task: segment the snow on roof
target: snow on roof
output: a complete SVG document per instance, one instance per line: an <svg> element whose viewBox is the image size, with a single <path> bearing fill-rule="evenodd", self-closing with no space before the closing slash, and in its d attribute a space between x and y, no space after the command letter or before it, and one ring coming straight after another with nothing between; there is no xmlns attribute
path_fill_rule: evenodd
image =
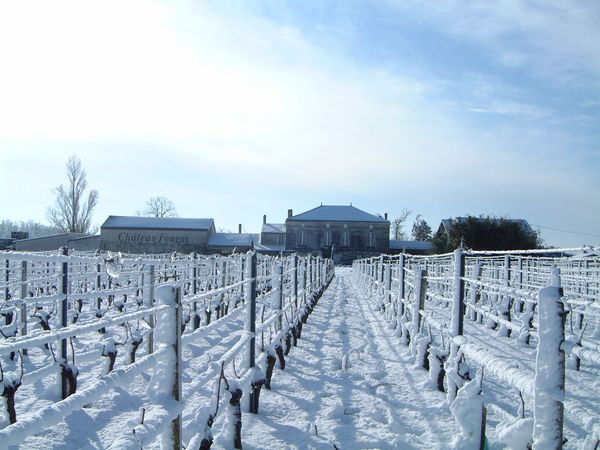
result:
<svg viewBox="0 0 600 450"><path fill-rule="evenodd" d="M409 250L407 251L413 250L428 251L433 250L433 243L429 241L419 241L389 240L389 248L392 250Z"/></svg>
<svg viewBox="0 0 600 450"><path fill-rule="evenodd" d="M263 223L261 232L264 233L285 233L286 231L286 226L283 222L283 224L273 223Z"/></svg>
<svg viewBox="0 0 600 450"><path fill-rule="evenodd" d="M253 247L253 239L251 234L241 233L214 233L209 237L207 245L209 247Z"/></svg>
<svg viewBox="0 0 600 450"><path fill-rule="evenodd" d="M23 243L27 242L40 240L52 238L65 237L73 237L70 240L78 238L90 237L82 233L72 233L61 233L35 237L24 239L14 240L15 243Z"/></svg>
<svg viewBox="0 0 600 450"><path fill-rule="evenodd" d="M100 228L123 228L146 229L167 229L202 230L210 230L214 225L214 221L210 218L203 218L199 219L193 218L177 218L130 216L114 216L110 215Z"/></svg>
<svg viewBox="0 0 600 450"><path fill-rule="evenodd" d="M77 237L70 239L69 238L69 242L75 241L79 241L95 239L100 239L101 237L101 235L89 235L81 237Z"/></svg>
<svg viewBox="0 0 600 450"><path fill-rule="evenodd" d="M341 205L322 205L306 212L294 216L288 219L294 221L328 221L333 222L337 221L344 222L368 222L389 223L389 221L381 217L370 214L359 209L353 206Z"/></svg>

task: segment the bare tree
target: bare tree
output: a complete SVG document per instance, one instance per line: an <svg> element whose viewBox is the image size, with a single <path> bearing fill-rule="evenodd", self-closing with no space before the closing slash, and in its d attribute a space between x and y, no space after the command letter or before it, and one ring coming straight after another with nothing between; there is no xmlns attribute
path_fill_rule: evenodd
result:
<svg viewBox="0 0 600 450"><path fill-rule="evenodd" d="M92 213L98 202L99 195L97 190L90 190L87 194L87 198L85 193L87 186L86 173L78 156L74 154L68 159L66 167L67 181L67 186L61 185L54 189L56 196L55 205L48 208L47 213L47 217L52 224L64 232L86 233L90 232L91 226Z"/></svg>
<svg viewBox="0 0 600 450"><path fill-rule="evenodd" d="M392 239L397 240L405 240L406 236L403 230L403 227L405 222L412 212L413 211L404 208L401 213L399 217L395 218L391 223L391 231Z"/></svg>
<svg viewBox="0 0 600 450"><path fill-rule="evenodd" d="M158 196L149 199L146 203L146 208L140 212L138 210L138 215L158 217L176 217L177 215L174 203L170 200L164 197Z"/></svg>

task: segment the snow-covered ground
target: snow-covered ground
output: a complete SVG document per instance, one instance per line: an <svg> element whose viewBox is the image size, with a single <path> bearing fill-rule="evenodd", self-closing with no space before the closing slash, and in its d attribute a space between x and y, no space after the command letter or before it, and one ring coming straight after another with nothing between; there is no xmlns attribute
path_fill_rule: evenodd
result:
<svg viewBox="0 0 600 450"><path fill-rule="evenodd" d="M368 300L359 297L359 291L352 286L350 269L338 268L334 279L310 317L298 346L292 350L285 371L277 371L273 378L272 391L261 394L260 415L244 416L243 439L246 448L306 448L339 449L358 448L438 449L447 448L459 429L445 403L445 395L426 386L427 374L423 369L415 369L407 351L400 347L394 333Z"/></svg>
<svg viewBox="0 0 600 450"><path fill-rule="evenodd" d="M301 338L288 356L285 370L275 369L271 391L261 390L259 415L243 413L242 440L244 448L399 448L404 449L445 448L459 429L446 406L443 394L426 387L426 371L415 370L406 350L398 346L397 341L381 315L351 284L351 269L337 269L336 276L319 301L303 330ZM27 438L18 449L39 449L108 448L118 436L129 433L138 420L138 410L150 403L146 389L151 377L150 373L136 377L127 387L118 387L82 409L73 412L61 422ZM209 403L214 380L209 380L192 393L185 385L204 372L208 362L218 357L239 338L241 314L239 320L232 320L228 327L208 335L199 342L184 347L184 394L187 406L184 412L184 442L194 432L187 427L197 407ZM24 386L18 392L17 412L20 418L55 401L54 377ZM216 439L212 448L232 448L223 430L227 426L223 414L219 414L212 429ZM100 375L101 366L81 363L81 384ZM148 448L160 447L158 441Z"/></svg>
<svg viewBox="0 0 600 450"><path fill-rule="evenodd" d="M403 346L372 298L366 298L348 268L336 268L336 276L319 301L303 329L301 338L286 358L286 370L275 369L271 390L262 389L258 416L244 412L242 420L242 442L245 449L286 448L344 449L361 448L439 449L452 448L460 429L447 404L446 395L432 388L426 370L414 367L414 359L407 347ZM137 376L127 387L119 387L71 414L65 420L25 440L19 449L39 449L108 448L117 437L129 433L138 422L138 410L152 402L146 390L152 373ZM197 431L190 426L198 406L209 405L215 382L214 377L204 381L202 377L210 361L214 361L237 341L243 327L243 315L235 311L225 325L184 347L184 396L186 407L183 413L184 443ZM567 386L565 434L570 440L566 448L580 448L587 433L581 426L582 421L597 421L599 406L597 366L585 366ZM468 324L469 333L491 353L499 351L514 355L511 362L534 375L530 362L534 356L534 348L520 346L516 339L489 339L483 328ZM54 377L49 377L18 389L17 413L20 417L54 402ZM484 397L510 411L516 408L517 400L515 393L484 377ZM231 448L225 415L220 413L213 426L214 448ZM100 364L80 362L81 382L98 378L101 371ZM499 441L496 428L498 421L492 413L488 418L490 449L497 450L505 448ZM144 448L160 448L156 442ZM0 440L0 449L7 447Z"/></svg>

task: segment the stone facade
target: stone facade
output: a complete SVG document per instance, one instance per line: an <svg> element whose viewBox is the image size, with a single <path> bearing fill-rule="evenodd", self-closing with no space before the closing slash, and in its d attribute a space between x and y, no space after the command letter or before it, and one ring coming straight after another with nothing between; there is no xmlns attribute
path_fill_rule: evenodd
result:
<svg viewBox="0 0 600 450"><path fill-rule="evenodd" d="M205 253L209 237L215 233L214 223L212 219L151 218L143 217L110 216L101 227L101 235L100 250L119 251L126 253L168 253L172 252L189 253L194 252Z"/></svg>
<svg viewBox="0 0 600 450"><path fill-rule="evenodd" d="M332 257L336 264L350 264L354 259L380 255L389 252L389 231L390 223L386 219L366 213L352 206L321 206L310 211L294 216L290 215L286 221L286 236L285 247L287 251L326 257Z"/></svg>
<svg viewBox="0 0 600 450"><path fill-rule="evenodd" d="M264 217L263 222L261 233L260 243L264 245L271 246L284 245L286 241L286 225L277 223L265 223L266 217Z"/></svg>

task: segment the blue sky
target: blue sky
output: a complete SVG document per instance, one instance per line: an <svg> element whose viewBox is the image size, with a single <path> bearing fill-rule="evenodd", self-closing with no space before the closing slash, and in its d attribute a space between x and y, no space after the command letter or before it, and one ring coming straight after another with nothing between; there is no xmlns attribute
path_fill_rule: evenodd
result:
<svg viewBox="0 0 600 450"><path fill-rule="evenodd" d="M435 229L442 218L471 214L524 218L539 226L548 245L573 246L600 243L600 6L599 2L489 1L215 1L198 2L0 2L0 56L4 68L0 73L0 218L44 221L46 208L53 201L52 188L64 181L64 165L70 154L78 153L87 171L89 184L101 193L94 219L99 226L109 214L129 215L142 208L149 197L161 195L172 199L182 217L213 217L218 227L236 230L239 222L247 232L259 232L263 213L273 222L284 221L288 207L299 213L321 204L352 204L371 213L388 213L395 218L405 207L422 215Z"/></svg>

